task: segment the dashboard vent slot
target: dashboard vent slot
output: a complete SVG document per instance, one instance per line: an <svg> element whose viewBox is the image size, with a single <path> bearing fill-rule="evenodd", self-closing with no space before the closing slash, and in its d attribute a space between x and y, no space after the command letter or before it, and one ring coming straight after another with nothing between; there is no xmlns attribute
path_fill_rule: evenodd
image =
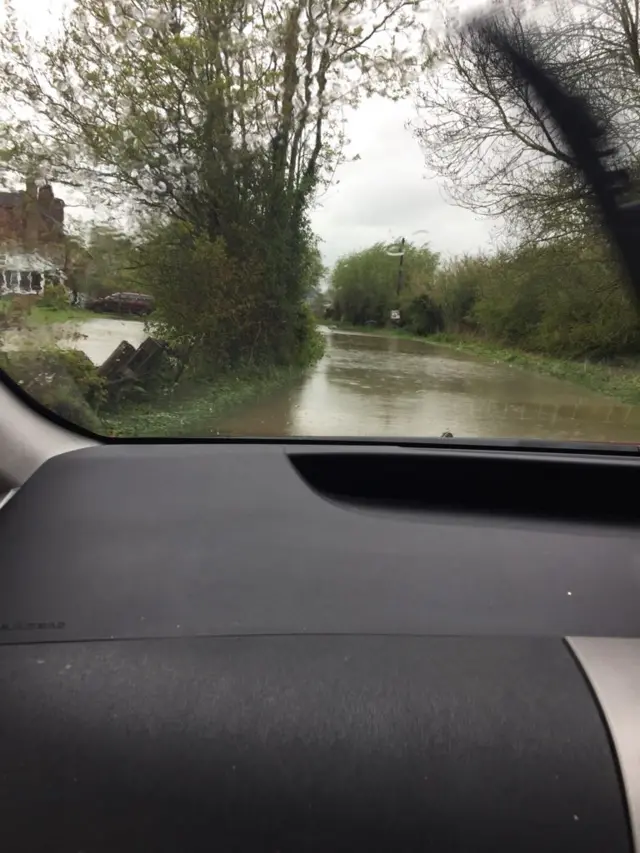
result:
<svg viewBox="0 0 640 853"><path fill-rule="evenodd" d="M294 452L289 451L289 459L303 480L318 493L333 500L356 505L444 512L517 516L557 517L561 520L601 521L636 525L640 516L636 497L640 474L638 463L633 461L564 456L546 456L537 453L451 452Z"/></svg>

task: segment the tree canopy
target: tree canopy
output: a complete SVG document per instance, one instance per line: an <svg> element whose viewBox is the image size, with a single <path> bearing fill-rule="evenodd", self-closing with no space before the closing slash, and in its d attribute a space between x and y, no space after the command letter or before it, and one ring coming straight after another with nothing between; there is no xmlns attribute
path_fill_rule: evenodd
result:
<svg viewBox="0 0 640 853"><path fill-rule="evenodd" d="M418 332L434 331L425 314L428 307L423 304L424 298L433 286L438 257L426 246L415 246L409 243L405 244L401 278L399 257L389 254L390 247L379 242L367 249L347 255L339 259L334 268L331 279L331 296L336 315L350 324L360 325L371 323L381 326L388 322L391 310L400 310L406 324Z"/></svg>
<svg viewBox="0 0 640 853"><path fill-rule="evenodd" d="M280 191L305 195L332 173L340 156L341 131L338 109L376 91L393 97L404 90L415 61L401 32L416 21L413 4L403 0L265 0L258 2L230 0L159 0L152 6L142 0L75 0L57 38L37 44L22 34L15 15L10 12L1 43L5 65L2 84L9 113L4 128L7 156L25 172L39 164L47 177L185 218L223 229L236 205L249 198L256 203L257 180L266 168ZM208 208L208 202L217 202L217 217Z"/></svg>
<svg viewBox="0 0 640 853"><path fill-rule="evenodd" d="M333 272L331 294L335 319L351 324L390 326L390 308L401 308L399 325L410 332L425 335L441 332L477 337L506 346L572 358L592 357L605 358L636 354L640 348L640 320L630 308L619 282L617 269L597 242L557 239L539 246L523 245L491 254L460 257L442 261L427 248L408 247L406 287L397 294L397 258L388 257L385 245L379 244L340 259Z"/></svg>
<svg viewBox="0 0 640 853"><path fill-rule="evenodd" d="M181 337L188 325L197 330L206 318L184 316L188 306L209 311L207 322L219 331L216 339L206 335L213 363L220 364L220 354L284 361L298 359L300 307L311 284L315 244L306 215L317 187L330 180L342 156L343 128L340 109L375 91L393 97L406 90L416 59L409 51L406 29L417 21L416 4L403 0L166 0L74 0L57 36L37 44L21 32L16 16L10 13L0 41L5 70L0 83L9 111L3 127L5 160L13 169L76 186L86 194L120 206L122 212L150 218L146 243L157 251L145 254L144 281L165 296L164 329ZM260 325L259 345L248 347L243 330L250 322ZM216 283L202 264L209 258L217 272ZM205 340L194 330L189 350ZM171 285L164 278L169 273L177 278Z"/></svg>
<svg viewBox="0 0 640 853"><path fill-rule="evenodd" d="M501 217L511 231L532 241L554 237L582 237L590 224L590 212L571 157L544 109L521 79L514 77L510 65L472 28L450 28L440 46L433 72L422 79L418 99L421 116L414 129L423 148L427 164L444 179L448 193L456 203L485 215ZM637 174L640 151L640 55L638 45L640 15L637 4L628 0L592 0L583 4L549 4L529 13L518 4L496 16L493 25L508 30L514 43L528 46L573 93L588 100L615 144L618 164Z"/></svg>

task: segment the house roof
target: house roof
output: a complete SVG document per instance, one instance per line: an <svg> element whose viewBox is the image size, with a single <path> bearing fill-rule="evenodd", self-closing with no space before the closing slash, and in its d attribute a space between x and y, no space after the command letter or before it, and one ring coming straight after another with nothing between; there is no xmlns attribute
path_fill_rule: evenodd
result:
<svg viewBox="0 0 640 853"><path fill-rule="evenodd" d="M11 270L30 272L39 272L43 273L50 272L59 271L59 267L54 264L36 252L25 253L15 252L0 252L0 271Z"/></svg>

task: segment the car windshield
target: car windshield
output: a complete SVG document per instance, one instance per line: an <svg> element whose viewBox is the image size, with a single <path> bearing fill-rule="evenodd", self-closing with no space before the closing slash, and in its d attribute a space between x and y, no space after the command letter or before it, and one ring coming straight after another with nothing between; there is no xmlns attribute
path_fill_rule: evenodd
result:
<svg viewBox="0 0 640 853"><path fill-rule="evenodd" d="M495 4L414 0L32 0L3 4L0 32L2 100L2 190L0 194L0 366L8 384L69 424L103 436L302 436L435 437L633 443L640 440L640 316L604 228L594 194L549 102L518 71L507 43L540 64L596 119L607 142L607 167L632 202L640 163L640 11L631 0Z"/></svg>

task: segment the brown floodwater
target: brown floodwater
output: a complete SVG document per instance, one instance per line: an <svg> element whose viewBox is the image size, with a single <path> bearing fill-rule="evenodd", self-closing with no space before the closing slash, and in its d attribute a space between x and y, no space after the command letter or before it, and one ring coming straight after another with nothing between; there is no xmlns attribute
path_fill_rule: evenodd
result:
<svg viewBox="0 0 640 853"><path fill-rule="evenodd" d="M326 330L327 347L323 359L298 383L235 412L218 427L221 434L252 436L361 436L412 437L439 436L448 429L456 437L530 437L548 439L586 441L640 441L640 407L626 405L573 384L426 342Z"/></svg>
<svg viewBox="0 0 640 853"><path fill-rule="evenodd" d="M95 365L100 366L124 339L137 348L149 334L145 331L145 323L138 320L124 320L109 318L98 317L72 326L75 335L63 344L82 350L91 360Z"/></svg>

